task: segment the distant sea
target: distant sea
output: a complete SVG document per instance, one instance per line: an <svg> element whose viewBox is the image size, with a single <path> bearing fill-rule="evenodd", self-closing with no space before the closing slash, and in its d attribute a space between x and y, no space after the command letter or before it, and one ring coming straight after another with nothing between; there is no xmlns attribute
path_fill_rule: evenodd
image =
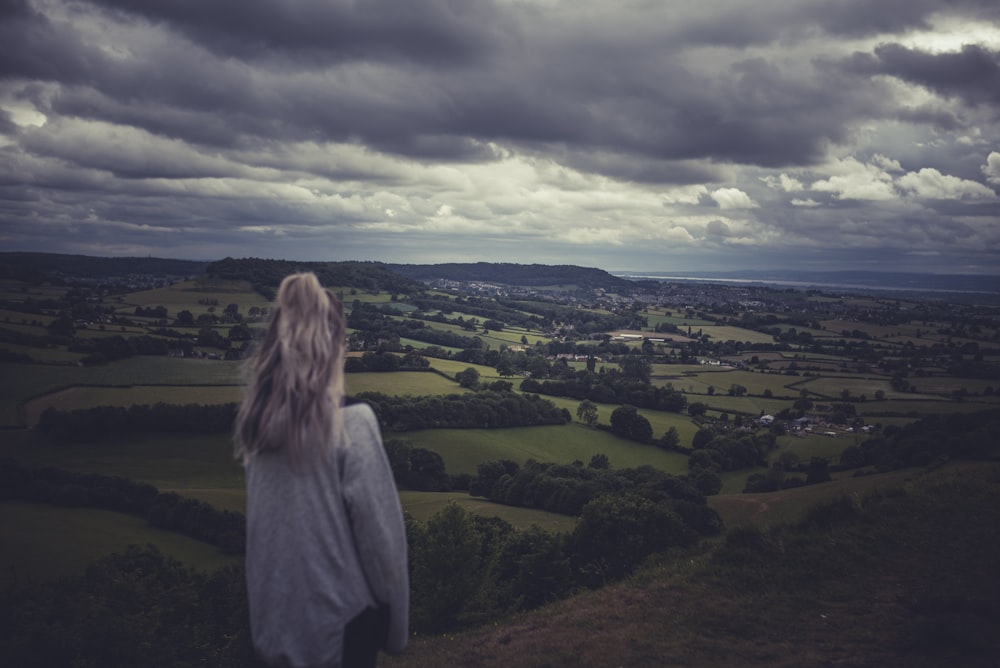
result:
<svg viewBox="0 0 1000 668"><path fill-rule="evenodd" d="M785 272L749 271L733 272L662 272L614 271L608 272L622 278L637 280L712 282L747 285L759 285L824 290L837 289L923 293L962 293L1000 296L1000 276L992 275L929 274L867 271L805 272L789 271Z"/></svg>

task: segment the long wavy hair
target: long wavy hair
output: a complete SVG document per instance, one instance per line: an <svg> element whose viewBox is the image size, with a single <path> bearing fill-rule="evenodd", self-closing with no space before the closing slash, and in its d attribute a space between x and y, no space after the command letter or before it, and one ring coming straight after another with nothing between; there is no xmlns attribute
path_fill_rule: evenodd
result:
<svg viewBox="0 0 1000 668"><path fill-rule="evenodd" d="M277 294L277 304L265 335L247 358L244 369L247 382L244 399L237 414L235 425L235 455L245 463L259 451L283 449L291 462L297 463L316 453L329 454L335 441L344 438L342 407L344 395L343 367L346 335L346 327L342 303L334 294L323 288L315 275L309 272L289 275L282 281Z"/></svg>

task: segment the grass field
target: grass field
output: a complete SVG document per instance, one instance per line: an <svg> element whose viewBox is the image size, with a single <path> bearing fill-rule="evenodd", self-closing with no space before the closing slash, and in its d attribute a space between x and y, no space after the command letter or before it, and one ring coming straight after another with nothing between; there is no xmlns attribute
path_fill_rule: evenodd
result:
<svg viewBox="0 0 1000 668"><path fill-rule="evenodd" d="M708 504L719 513L728 529L742 525L751 525L759 527L774 526L798 521L817 503L830 500L842 495L861 496L877 488L898 484L915 474L911 469L882 474L858 477L849 477L820 484L767 493L752 494L730 493L708 497Z"/></svg>
<svg viewBox="0 0 1000 668"><path fill-rule="evenodd" d="M30 399L69 386L82 385L126 387L136 385L236 385L240 382L239 363L214 360L182 359L155 356L137 356L106 365L82 367L75 366L31 365L0 363L0 426L23 425L22 405Z"/></svg>
<svg viewBox="0 0 1000 668"><path fill-rule="evenodd" d="M0 554L0 588L82 573L88 564L108 554L123 551L130 544L153 544L163 553L199 570L209 570L240 563L242 558L224 555L215 547L176 533L153 528L140 518L110 511L87 508L68 508L29 503L0 501L0 532L5 542Z"/></svg>
<svg viewBox="0 0 1000 668"><path fill-rule="evenodd" d="M41 413L50 407L65 411L92 408L98 406L126 406L161 403L176 404L199 404L208 405L240 402L242 398L241 388L237 386L149 386L119 387L85 387L77 386L53 392L29 401L25 405L24 414L28 428L35 426Z"/></svg>
<svg viewBox="0 0 1000 668"><path fill-rule="evenodd" d="M418 520L425 521L451 503L455 503L467 510L480 515L500 517L514 526L523 529L534 525L551 532L570 533L575 528L576 518L534 509L513 507L491 502L481 498L472 497L464 492L452 492L446 493L434 492L400 491L400 497L404 510Z"/></svg>
<svg viewBox="0 0 1000 668"><path fill-rule="evenodd" d="M168 319L172 320L180 310L190 310L196 317L200 314L209 312L209 304L200 304L199 300L216 300L215 311L220 314L228 304L234 303L239 306L239 311L245 315L251 306L265 307L271 304L253 289L249 281L235 281L216 279L200 278L180 282L167 287L144 291L133 292L125 296L116 311L124 315L132 315L136 306L148 307L165 306L168 311Z"/></svg>
<svg viewBox="0 0 1000 668"><path fill-rule="evenodd" d="M752 416L758 416L762 412L773 415L785 408L789 408L793 402L789 399L768 399L757 396L749 396L737 397L719 393L710 397L699 397L693 398L689 397L689 401L699 401L706 404L713 411L736 413Z"/></svg>
<svg viewBox="0 0 1000 668"><path fill-rule="evenodd" d="M573 424L562 426L528 427L492 430L427 430L386 435L387 439L395 438L438 453L444 458L447 471L452 474L475 474L479 463L489 460L509 459L521 463L529 459L543 462L570 463L578 459L586 465L595 454L606 454L613 468L630 468L646 464L671 473L687 472L687 459L684 455L666 452L650 445L643 445L626 441L606 432Z"/></svg>
<svg viewBox="0 0 1000 668"><path fill-rule="evenodd" d="M352 395L364 392L380 392L384 394L396 396L416 396L439 395L468 392L455 382L448 380L435 372L403 372L381 373L370 372L345 374L345 384L347 393Z"/></svg>
<svg viewBox="0 0 1000 668"><path fill-rule="evenodd" d="M242 469L233 458L233 446L230 434L156 435L141 435L96 443L85 443L57 446L43 444L33 432L11 431L6 433L0 456L10 456L29 466L51 466L78 472L95 472L105 475L120 476L151 484L162 489L242 489L244 484Z"/></svg>
<svg viewBox="0 0 1000 668"><path fill-rule="evenodd" d="M774 343L774 338L772 335L738 327L730 326L705 325L697 327L704 334L710 336L713 341L731 341L753 343Z"/></svg>

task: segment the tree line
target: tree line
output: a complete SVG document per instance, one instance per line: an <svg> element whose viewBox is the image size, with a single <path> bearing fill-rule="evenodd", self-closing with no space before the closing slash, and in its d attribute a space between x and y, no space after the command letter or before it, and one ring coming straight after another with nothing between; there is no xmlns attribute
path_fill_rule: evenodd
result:
<svg viewBox="0 0 1000 668"><path fill-rule="evenodd" d="M604 495L633 494L656 504L664 504L679 516L686 528L700 535L710 535L720 532L722 525L718 514L707 506L705 494L690 479L671 475L646 465L630 469L610 469L606 457L596 456L587 467L581 463L565 464L542 463L529 459L522 467L510 460L493 460L481 463L469 485L470 495L483 497L495 502L513 506L533 508L573 516L580 516L587 504Z"/></svg>
<svg viewBox="0 0 1000 668"><path fill-rule="evenodd" d="M687 399L683 393L673 388L669 383L664 386L655 386L640 378L631 378L612 369L609 373L598 374L587 371L576 372L574 378L557 380L539 380L533 377L524 379L519 387L523 391L590 401L596 403L614 403L671 412L682 412L687 405Z"/></svg>
<svg viewBox="0 0 1000 668"><path fill-rule="evenodd" d="M572 420L566 409L557 408L552 402L535 395L487 390L477 392L436 396L392 396L376 392L363 392L353 397L351 401L363 401L371 406L384 429L395 432L440 428L457 429L482 429L564 424Z"/></svg>
<svg viewBox="0 0 1000 668"><path fill-rule="evenodd" d="M335 262L304 262L251 258L226 258L209 264L204 271L207 275L220 278L249 281L257 287L267 288L273 297L274 289L286 275L302 271L313 271L322 284L329 287L350 287L373 291L384 291L407 294L421 292L426 288L423 284L393 272L384 263L355 261Z"/></svg>
<svg viewBox="0 0 1000 668"><path fill-rule="evenodd" d="M50 407L41 413L36 429L52 442L84 442L109 437L148 432L173 433L215 433L231 431L238 407L237 403L213 404L171 404L161 402L151 405L145 404L128 406L103 406L65 411Z"/></svg>
<svg viewBox="0 0 1000 668"><path fill-rule="evenodd" d="M400 313L390 306L380 307L355 300L347 320L347 326L357 331L351 336L365 347L376 345L381 340L408 338L440 346L459 348L482 348L482 341L477 337L464 336L456 333L427 326L424 321L410 318L393 318Z"/></svg>
<svg viewBox="0 0 1000 668"><path fill-rule="evenodd" d="M879 472L893 470L910 466L926 466L949 458L978 459L997 453L997 446L1000 442L1000 410L990 410L971 413L929 416L902 427L891 425L882 429L880 433L858 445L849 446L840 454L838 470L843 470L870 467Z"/></svg>
<svg viewBox="0 0 1000 668"><path fill-rule="evenodd" d="M363 401L371 405L384 429L399 432L437 428L499 428L564 424L572 420L569 412L536 395L524 395L509 391L482 390L473 393L438 396L397 397L375 392L365 392L346 399L348 403ZM220 433L232 430L238 404L232 402L221 404L170 404L161 402L152 405L104 406L66 411L49 406L40 416L36 429L52 442L82 442L137 433Z"/></svg>

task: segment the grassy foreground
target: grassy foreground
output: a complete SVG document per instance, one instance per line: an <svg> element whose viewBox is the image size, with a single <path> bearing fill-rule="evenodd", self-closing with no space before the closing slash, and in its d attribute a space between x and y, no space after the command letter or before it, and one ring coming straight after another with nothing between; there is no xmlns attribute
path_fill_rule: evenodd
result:
<svg viewBox="0 0 1000 668"><path fill-rule="evenodd" d="M944 469L862 498L845 496L811 510L799 524L766 530L747 528L731 530L723 543L649 567L629 582L586 593L490 627L452 635L415 639L403 657L387 657L386 666L863 666L993 666L1000 651L1000 503L1000 465Z"/></svg>

